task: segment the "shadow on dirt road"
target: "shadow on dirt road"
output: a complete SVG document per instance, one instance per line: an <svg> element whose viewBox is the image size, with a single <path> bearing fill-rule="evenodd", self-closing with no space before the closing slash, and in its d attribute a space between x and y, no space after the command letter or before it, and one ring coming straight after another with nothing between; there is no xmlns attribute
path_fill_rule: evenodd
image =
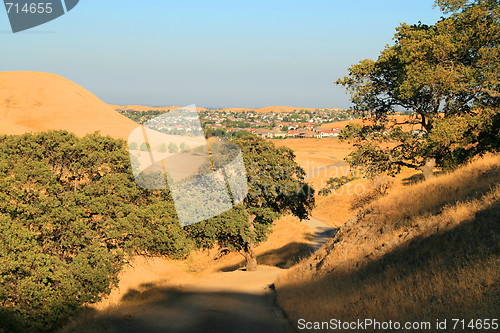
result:
<svg viewBox="0 0 500 333"><path fill-rule="evenodd" d="M287 333L296 332L276 302L273 284L277 277L286 270L276 265L260 265L258 270L254 272L239 270L212 273L196 280L173 286L151 284L141 285L129 290L122 298L119 306L109 308L102 311L92 311L80 325L76 322L62 330L62 333L74 332L125 333L172 333L215 333ZM313 217L303 222L311 228L309 242L301 245L307 246L308 253L313 252L333 236L337 230L320 220ZM290 255L295 252L288 250L270 254L281 257L285 254ZM283 260L291 258L280 258Z"/></svg>
<svg viewBox="0 0 500 333"><path fill-rule="evenodd" d="M143 293L132 292L126 295L127 302L139 301L139 305L121 307L107 313L102 313L85 327L74 328L73 332L85 332L132 333L140 332L155 333L181 333L204 332L231 333L235 332L248 333L264 333L268 332L285 333L295 332L286 319L275 305L272 293L254 294L231 292L212 292L192 290L152 288Z"/></svg>

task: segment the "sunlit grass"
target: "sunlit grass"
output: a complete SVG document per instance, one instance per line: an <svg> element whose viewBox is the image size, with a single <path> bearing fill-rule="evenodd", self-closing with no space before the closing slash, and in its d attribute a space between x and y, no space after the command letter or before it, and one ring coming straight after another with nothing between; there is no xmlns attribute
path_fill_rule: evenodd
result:
<svg viewBox="0 0 500 333"><path fill-rule="evenodd" d="M371 318L396 321L430 320L450 318L495 318L498 313L500 259L498 255L498 238L500 215L500 156L488 156L463 167L455 172L441 176L429 181L407 186L396 186L386 195L359 210L357 218L351 219L340 231L334 239L317 252L314 257L307 259L278 279L277 286L279 302L293 321L303 318L310 321L327 321L333 318L344 320Z"/></svg>

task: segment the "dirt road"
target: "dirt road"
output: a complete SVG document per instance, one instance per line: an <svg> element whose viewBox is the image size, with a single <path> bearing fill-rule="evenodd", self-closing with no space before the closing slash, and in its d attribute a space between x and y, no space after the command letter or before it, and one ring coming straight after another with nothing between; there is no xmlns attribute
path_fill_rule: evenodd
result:
<svg viewBox="0 0 500 333"><path fill-rule="evenodd" d="M215 272L197 279L173 286L151 283L136 289L132 288L123 296L120 305L94 314L82 325L74 325L63 332L126 332L154 333L158 332L195 333L201 332L236 333L285 333L296 332L276 303L273 284L279 274L286 270L271 266L260 266L254 273L241 270L229 272ZM311 232L314 236L311 242L311 250L316 250L334 234L335 230L319 219L313 218L304 222L311 228Z"/></svg>
<svg viewBox="0 0 500 333"><path fill-rule="evenodd" d="M305 179L307 180L317 176L318 175L322 174L320 173L324 173L328 170L331 169L344 167L349 165L347 162L343 161L342 161L337 162L337 163L318 168L311 171L306 174Z"/></svg>

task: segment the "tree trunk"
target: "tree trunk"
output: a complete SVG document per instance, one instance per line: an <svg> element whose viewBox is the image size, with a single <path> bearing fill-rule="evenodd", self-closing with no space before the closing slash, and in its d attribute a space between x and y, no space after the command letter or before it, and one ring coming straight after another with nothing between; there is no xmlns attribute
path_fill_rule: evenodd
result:
<svg viewBox="0 0 500 333"><path fill-rule="evenodd" d="M253 250L254 245L252 241L247 241L244 246L240 251L240 252L244 257L246 260L246 270L249 271L253 271L257 270L257 259L255 254ZM249 230L252 231L254 230L253 221L255 220L256 216L252 214L250 214L248 218Z"/></svg>
<svg viewBox="0 0 500 333"><path fill-rule="evenodd" d="M253 244L248 242L247 242L244 247L240 252L245 258L246 260L246 270L249 271L256 271L257 269L257 259L253 250Z"/></svg>
<svg viewBox="0 0 500 333"><path fill-rule="evenodd" d="M436 162L434 158L430 158L426 160L426 162L424 166L420 167L420 169L423 173L425 180L427 180L431 179L435 177L433 170Z"/></svg>

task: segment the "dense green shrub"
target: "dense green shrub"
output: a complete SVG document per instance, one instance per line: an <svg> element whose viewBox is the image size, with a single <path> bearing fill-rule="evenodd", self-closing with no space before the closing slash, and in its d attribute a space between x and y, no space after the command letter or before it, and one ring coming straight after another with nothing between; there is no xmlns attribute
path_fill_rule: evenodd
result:
<svg viewBox="0 0 500 333"><path fill-rule="evenodd" d="M283 212L289 212L301 218L306 218L314 203L311 190L303 181L304 172L294 161L294 155L289 149L276 147L271 143L255 137L247 137L233 141L242 148L249 186L248 198L233 209L209 220L183 229L178 222L172 199L168 190L156 191L142 189L134 182L126 142L95 134L80 138L63 130L43 133L0 137L0 331L29 332L51 331L62 324L85 303L97 302L111 290L127 257L135 254L167 255L173 258L184 258L193 247L210 247L217 244L239 251L255 259L251 246L264 240L271 229L272 222ZM196 195L186 190L186 195Z"/></svg>
<svg viewBox="0 0 500 333"><path fill-rule="evenodd" d="M80 138L63 130L44 133L0 137L0 331L49 331L65 320L84 303L95 302L110 291L127 255L136 253L169 255L178 258L188 253L191 247L176 219L172 201L167 191L149 191L139 188L133 180L125 142L95 134Z"/></svg>

